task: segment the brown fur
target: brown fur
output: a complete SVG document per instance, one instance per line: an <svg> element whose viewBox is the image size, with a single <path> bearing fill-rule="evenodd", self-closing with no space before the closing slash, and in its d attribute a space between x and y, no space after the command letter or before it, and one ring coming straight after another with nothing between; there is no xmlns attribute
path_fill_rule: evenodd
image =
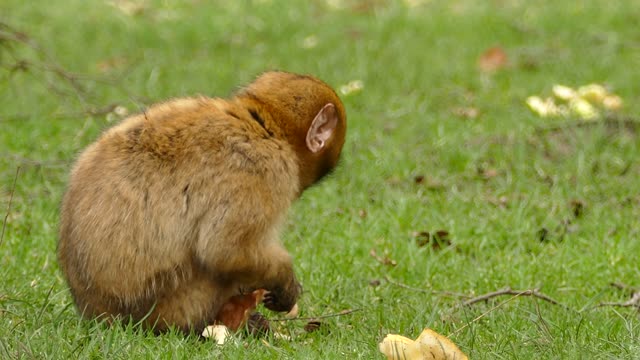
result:
<svg viewBox="0 0 640 360"><path fill-rule="evenodd" d="M300 288L293 271L291 258L279 241L279 228L290 205L302 191L320 179L336 166L345 137L346 117L342 103L333 90L316 78L281 72L268 72L227 100L202 97L178 99L152 106L144 113L126 119L106 132L82 153L73 169L62 205L58 259L79 311L86 317L129 318L161 331L173 325L185 331L198 331L214 321L224 304L243 290L266 289L265 305L272 310L287 311L295 304ZM314 154L306 148L304 140L310 125L319 110L327 103L335 104L338 121L333 135L321 151Z"/></svg>

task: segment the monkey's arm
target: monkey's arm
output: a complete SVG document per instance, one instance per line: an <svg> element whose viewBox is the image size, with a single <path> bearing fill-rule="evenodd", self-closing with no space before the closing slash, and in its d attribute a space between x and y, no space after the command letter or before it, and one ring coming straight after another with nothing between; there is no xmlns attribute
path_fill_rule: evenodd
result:
<svg viewBox="0 0 640 360"><path fill-rule="evenodd" d="M301 290L300 286L295 276L290 256L279 240L279 231L280 225L294 196L295 188L287 188L285 181L277 182L258 174L241 173L223 180L227 187L224 193L217 192L217 198L212 201L200 223L199 234L195 248L195 253L198 260L213 276L227 286L248 289L265 289L270 292L265 298L265 304L269 309L277 311L289 311L295 304Z"/></svg>
<svg viewBox="0 0 640 360"><path fill-rule="evenodd" d="M300 293L301 288L294 274L291 258L286 250L272 234L257 234L260 227L251 221L260 221L255 218L246 218L243 224L238 223L234 226L215 233L214 237L201 237L198 241L198 247L197 256L214 278L231 288L244 289L265 289L269 291L264 300L265 306L273 311L289 311L295 304ZM210 233L204 230L204 234Z"/></svg>

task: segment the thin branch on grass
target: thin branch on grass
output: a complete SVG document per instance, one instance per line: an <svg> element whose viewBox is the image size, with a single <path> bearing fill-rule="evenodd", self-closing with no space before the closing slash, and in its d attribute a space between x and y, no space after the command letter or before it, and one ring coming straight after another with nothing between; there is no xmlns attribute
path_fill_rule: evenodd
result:
<svg viewBox="0 0 640 360"><path fill-rule="evenodd" d="M53 60L52 56L38 43L23 32L19 31L10 25L4 22L0 22L0 43L3 41L10 44L5 46L9 50L11 43L16 43L27 47L35 52L43 61L35 62L23 59L16 59L16 63L8 66L11 72L20 71L27 71L32 68L51 74L69 84L81 102L86 103L86 96L87 92L79 81L80 77L76 74L67 71ZM54 84L50 83L50 89L57 92L61 91Z"/></svg>
<svg viewBox="0 0 640 360"><path fill-rule="evenodd" d="M452 337L471 325L497 309L522 296L528 296L537 298L562 307L570 311L570 308L562 304L542 293L538 289L518 290L514 290L509 287L500 290L492 292L473 298L462 303L459 307L463 307L471 305L497 297L507 295L511 295L512 297L492 307L463 326L457 329L452 333L447 336Z"/></svg>
<svg viewBox="0 0 640 360"><path fill-rule="evenodd" d="M613 282L609 284L611 285L610 286L614 287L620 290L629 291L630 293L634 293L635 292L640 291L639 289L633 287L620 282Z"/></svg>
<svg viewBox="0 0 640 360"><path fill-rule="evenodd" d="M103 116L107 115L115 110L119 106L116 104L110 104L105 106L97 108L90 107L85 109L81 111L69 112L55 113L47 116L48 119L60 119L79 118L87 116L92 116L96 117ZM17 121L25 121L30 119L34 117L34 115L25 113L23 114L16 114L0 117L0 122Z"/></svg>
<svg viewBox="0 0 640 360"><path fill-rule="evenodd" d="M385 275L384 279L388 282L394 285L402 288L424 293L431 293L431 291L429 290L413 287L410 286L399 282L392 279Z"/></svg>
<svg viewBox="0 0 640 360"><path fill-rule="evenodd" d="M469 298L469 296L465 294L452 292L448 291L430 290L419 288L413 287L397 281L385 275L384 279L391 284L406 289L418 292L432 294L444 295L444 296L460 298Z"/></svg>
<svg viewBox="0 0 640 360"><path fill-rule="evenodd" d="M534 302L536 311L536 313L538 320L536 324L541 331L547 336L547 339L552 339L553 337L552 333L550 329L549 325L542 315L539 302Z"/></svg>
<svg viewBox="0 0 640 360"><path fill-rule="evenodd" d="M334 317L342 316L351 314L362 310L361 308L357 308L355 309L343 310L343 311L336 313L329 314L317 316L315 317L303 317L287 318L283 318L269 319L269 321L278 321L282 322L287 321L299 321L297 320L306 321L310 321L317 320Z"/></svg>
<svg viewBox="0 0 640 360"><path fill-rule="evenodd" d="M75 95L86 110L76 113L53 114L57 118L88 115L94 116L105 115L113 111L116 105L111 105L101 108L91 107L88 101L91 96L83 82L91 82L104 84L115 87L125 93L127 97L137 104L146 102L132 95L118 78L112 78L96 77L69 71L55 61L53 56L42 46L27 34L22 32L5 22L0 21L0 50L5 50L12 62L3 61L0 57L0 69L5 68L9 75L19 72L29 73L34 76L41 75L41 80L52 93L61 96L70 96ZM20 55L14 49L14 44L30 50L35 54L35 59L27 59ZM0 121L28 119L33 117L28 114L16 114L0 118ZM71 91L65 88L59 84L67 84ZM123 73L122 77L127 76Z"/></svg>
<svg viewBox="0 0 640 360"><path fill-rule="evenodd" d="M537 288L533 289L521 290L514 290L507 286L506 288L496 291L484 294L473 298L466 301L461 304L461 306L468 306L491 299L496 297L508 295L515 296L529 296L537 298L543 300L552 304L557 305L569 309L568 307L564 305L544 294L540 292Z"/></svg>
<svg viewBox="0 0 640 360"><path fill-rule="evenodd" d="M640 289L636 288L620 282L613 282L609 284L609 285L618 289L626 292L630 294L630 299L626 301L622 302L602 302L596 305L589 307L582 308L584 310L592 310L597 308L606 307L631 307L635 308L640 312Z"/></svg>
<svg viewBox="0 0 640 360"><path fill-rule="evenodd" d="M478 316L472 320L448 335L446 336L450 338L454 336L472 324L478 321L492 312L501 307L514 300L520 296L522 295L522 293L518 293L510 298L494 306L488 310Z"/></svg>
<svg viewBox="0 0 640 360"><path fill-rule="evenodd" d="M20 166L29 167L31 166L36 167L53 167L51 168L60 167L67 167L70 165L69 161L59 160L52 160L48 161L40 160L36 160L24 157L16 154L6 153L0 153L0 159L9 159L9 160L20 164Z"/></svg>
<svg viewBox="0 0 640 360"><path fill-rule="evenodd" d="M2 245L4 238L5 231L9 215L10 215L12 203L13 198L16 186L19 173L20 169L19 165L16 169L16 172L11 190L10 192L8 206L7 211L5 215L3 223L2 230L0 234L0 246Z"/></svg>
<svg viewBox="0 0 640 360"><path fill-rule="evenodd" d="M636 308L639 312L640 310L640 291L636 291L628 301L622 302L603 302L591 308L593 309L603 307L631 307Z"/></svg>

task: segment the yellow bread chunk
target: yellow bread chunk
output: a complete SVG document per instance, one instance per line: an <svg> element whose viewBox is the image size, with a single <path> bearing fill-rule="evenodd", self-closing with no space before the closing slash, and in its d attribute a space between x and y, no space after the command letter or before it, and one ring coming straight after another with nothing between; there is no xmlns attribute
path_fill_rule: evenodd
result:
<svg viewBox="0 0 640 360"><path fill-rule="evenodd" d="M430 329L426 328L415 341L403 336L391 334L387 335L379 345L379 350L386 356L388 360L468 360L468 358L452 341Z"/></svg>

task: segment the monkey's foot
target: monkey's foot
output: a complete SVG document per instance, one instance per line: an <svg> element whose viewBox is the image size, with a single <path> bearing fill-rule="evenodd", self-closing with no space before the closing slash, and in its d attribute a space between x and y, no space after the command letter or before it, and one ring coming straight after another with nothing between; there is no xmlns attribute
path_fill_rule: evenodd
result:
<svg viewBox="0 0 640 360"><path fill-rule="evenodd" d="M258 312L253 312L249 317L247 321L247 329L250 334L256 336L262 336L266 334L271 331L269 320L260 313Z"/></svg>

